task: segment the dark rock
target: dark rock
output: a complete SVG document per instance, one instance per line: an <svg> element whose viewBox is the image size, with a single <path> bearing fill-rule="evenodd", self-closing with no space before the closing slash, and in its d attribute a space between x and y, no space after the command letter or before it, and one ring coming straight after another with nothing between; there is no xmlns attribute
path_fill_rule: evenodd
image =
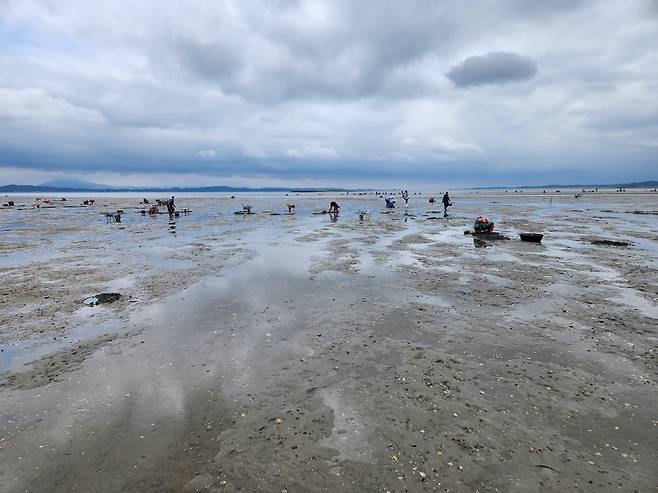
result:
<svg viewBox="0 0 658 493"><path fill-rule="evenodd" d="M626 247L632 245L632 243L628 241L609 240L605 239L594 239L596 240L591 240L591 243L595 245L616 246L621 246Z"/></svg>

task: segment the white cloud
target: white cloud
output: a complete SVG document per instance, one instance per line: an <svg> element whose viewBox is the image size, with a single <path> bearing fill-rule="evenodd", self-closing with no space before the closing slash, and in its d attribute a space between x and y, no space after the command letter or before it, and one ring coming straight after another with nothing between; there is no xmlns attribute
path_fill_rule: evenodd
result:
<svg viewBox="0 0 658 493"><path fill-rule="evenodd" d="M215 158L217 155L216 151L212 150L202 150L195 153L199 156L203 158Z"/></svg>
<svg viewBox="0 0 658 493"><path fill-rule="evenodd" d="M339 156L335 149L330 147L316 146L288 149L285 153L286 156L296 159L313 159L313 158L326 160L337 159Z"/></svg>
<svg viewBox="0 0 658 493"><path fill-rule="evenodd" d="M473 142L461 142L450 138L444 137L442 138L434 138L430 140L429 145L432 149L442 152L451 154L468 153L484 153L483 149Z"/></svg>
<svg viewBox="0 0 658 493"><path fill-rule="evenodd" d="M84 124L89 123L102 123L104 119L99 111L75 105L60 97L55 96L40 88L25 88L19 89L8 87L0 87L0 116L11 119L17 119L30 120L39 124L48 122Z"/></svg>
<svg viewBox="0 0 658 493"><path fill-rule="evenodd" d="M401 162L412 163L417 161L414 157L406 153L398 152L390 152L392 153L380 154L371 154L368 158L372 161Z"/></svg>

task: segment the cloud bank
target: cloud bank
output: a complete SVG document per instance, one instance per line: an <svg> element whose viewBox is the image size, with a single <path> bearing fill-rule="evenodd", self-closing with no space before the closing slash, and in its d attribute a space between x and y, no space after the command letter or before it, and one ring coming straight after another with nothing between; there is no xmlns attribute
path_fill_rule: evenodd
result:
<svg viewBox="0 0 658 493"><path fill-rule="evenodd" d="M520 1L487 0L469 5L456 0L426 0L369 2L302 0L204 2L108 0L100 4L84 1L11 0L0 3L0 175L5 182L43 175L44 180L66 174L97 181L157 179L208 182L377 185L482 184L513 182L630 180L656 177L658 140L658 56L653 40L658 39L658 10L647 0L632 0L623 4L587 0L532 3Z"/></svg>

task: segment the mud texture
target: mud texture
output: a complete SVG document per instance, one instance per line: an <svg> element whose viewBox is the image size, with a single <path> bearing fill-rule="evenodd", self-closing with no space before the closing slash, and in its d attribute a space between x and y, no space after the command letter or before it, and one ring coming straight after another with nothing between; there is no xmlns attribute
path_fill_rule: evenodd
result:
<svg viewBox="0 0 658 493"><path fill-rule="evenodd" d="M648 212L658 209L656 193L588 193L579 199L563 194L455 193L448 217L439 217L426 198L440 193L413 195L408 208L387 209L375 195L250 195L255 214L234 215L248 199L219 196L177 198L177 204L195 212L175 218L142 216L135 197L99 197L94 206L31 210L29 198L15 198L18 207L1 211L0 302L0 491L147 491L170 492L275 491L408 491L479 492L655 491L658 435L657 361L658 289L658 217ZM484 213L508 241L495 241L463 234ZM86 306L82 301L99 293L121 294L113 303ZM339 217L312 214L332 200L341 204ZM545 234L541 244L519 241L519 231ZM104 211L125 210L121 223L106 223ZM624 247L592 242L599 239L627 243ZM295 202L295 214L287 214L287 204ZM360 221L358 211L372 212Z"/></svg>

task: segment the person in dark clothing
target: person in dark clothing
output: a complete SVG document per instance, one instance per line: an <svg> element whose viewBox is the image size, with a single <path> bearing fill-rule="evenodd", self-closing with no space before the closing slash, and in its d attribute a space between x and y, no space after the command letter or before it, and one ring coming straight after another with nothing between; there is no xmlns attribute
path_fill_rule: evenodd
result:
<svg viewBox="0 0 658 493"><path fill-rule="evenodd" d="M339 211L340 206L334 201L333 200L330 204L329 213L333 213L337 214Z"/></svg>
<svg viewBox="0 0 658 493"><path fill-rule="evenodd" d="M444 215L447 214L447 208L452 205L450 199L448 192L447 191L444 195L442 200L444 208Z"/></svg>
<svg viewBox="0 0 658 493"><path fill-rule="evenodd" d="M408 206L409 199L409 195L407 190L404 190L402 193L402 197L405 202L405 206Z"/></svg>
<svg viewBox="0 0 658 493"><path fill-rule="evenodd" d="M167 201L167 209L170 216L171 216L174 214L175 210L175 204L174 200L175 198L173 195L170 200Z"/></svg>

